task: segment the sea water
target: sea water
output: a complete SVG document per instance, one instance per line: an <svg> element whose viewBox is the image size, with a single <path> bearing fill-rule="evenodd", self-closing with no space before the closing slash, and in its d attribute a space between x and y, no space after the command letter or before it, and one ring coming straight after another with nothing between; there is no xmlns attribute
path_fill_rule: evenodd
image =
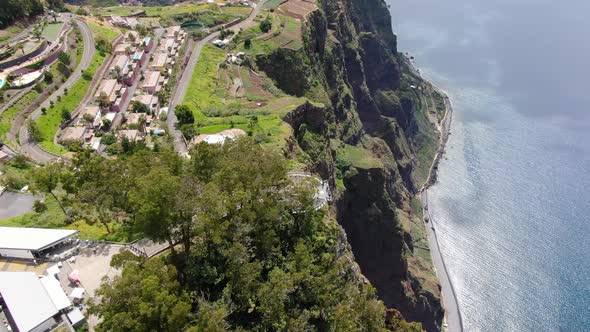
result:
<svg viewBox="0 0 590 332"><path fill-rule="evenodd" d="M444 257L456 292L466 331L590 331L590 36L590 1L506 0L387 0L392 12L394 30L398 35L399 51L411 53L425 77L449 92L455 111L447 153L440 166L439 182L430 192L429 199Z"/></svg>

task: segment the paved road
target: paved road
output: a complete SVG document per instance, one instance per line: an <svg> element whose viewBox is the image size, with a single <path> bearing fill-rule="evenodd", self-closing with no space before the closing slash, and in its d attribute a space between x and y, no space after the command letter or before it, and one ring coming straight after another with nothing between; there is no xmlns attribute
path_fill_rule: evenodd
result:
<svg viewBox="0 0 590 332"><path fill-rule="evenodd" d="M447 326L443 327L443 331L456 332L463 332L462 319L455 290L451 280L440 249L440 244L436 232L436 223L429 212L427 190L424 190L421 194L421 198L423 205L424 216L428 216L429 223L425 223L427 233L427 237L436 274L440 283L443 303L445 311L445 317L444 321Z"/></svg>
<svg viewBox="0 0 590 332"><path fill-rule="evenodd" d="M84 51L81 60L76 69L62 86L57 90L48 98L34 111L30 115L29 119L34 121L41 116L41 107L49 108L50 100L55 100L58 95L63 95L64 89L66 88L70 89L82 76L82 70L86 69L90 64L95 52L94 40L91 32L86 23L78 19L74 19L82 34L84 45ZM46 163L59 157L48 152L40 148L35 142L30 139L27 126L23 123L19 131L19 137L21 152L35 161L41 163Z"/></svg>
<svg viewBox="0 0 590 332"><path fill-rule="evenodd" d="M33 212L33 207L34 201L41 198L30 194L17 193L13 192L5 192L0 194L0 220L2 220L22 215L29 212Z"/></svg>
<svg viewBox="0 0 590 332"><path fill-rule="evenodd" d="M193 72L200 56L203 47L214 39L218 37L219 33L215 32L196 43L193 49L188 63L179 80L174 94L171 99L169 109L167 121L168 129L171 136L173 137L175 150L182 155L188 155L188 148L183 137L181 132L177 128L178 121L175 115L174 110L177 105L181 104L186 94L191 78ZM244 20L230 28L228 28L236 32L243 28L245 29L255 24L254 20L268 0L264 0L257 4L248 17Z"/></svg>

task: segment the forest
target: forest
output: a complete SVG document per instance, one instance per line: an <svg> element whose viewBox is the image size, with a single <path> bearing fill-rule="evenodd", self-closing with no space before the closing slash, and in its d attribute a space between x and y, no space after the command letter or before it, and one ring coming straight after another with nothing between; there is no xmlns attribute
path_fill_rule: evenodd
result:
<svg viewBox="0 0 590 332"><path fill-rule="evenodd" d="M124 251L113 258L111 265L122 270L121 275L105 281L90 306L90 311L102 319L96 331L213 331L236 330L271 331L283 330L360 331L420 331L420 324L406 323L396 311L387 311L374 290L361 276L342 238L342 231L327 209L315 209L312 184L292 182L288 176L288 164L281 155L264 149L247 138L219 146L200 144L191 150L191 159L182 158L172 151L152 151L143 149L118 159L109 159L84 152L70 165L56 164L37 170L33 176L37 185L49 191L58 186L68 191L75 218L96 218L120 224L154 240L170 242L172 248L162 256L146 259Z"/></svg>

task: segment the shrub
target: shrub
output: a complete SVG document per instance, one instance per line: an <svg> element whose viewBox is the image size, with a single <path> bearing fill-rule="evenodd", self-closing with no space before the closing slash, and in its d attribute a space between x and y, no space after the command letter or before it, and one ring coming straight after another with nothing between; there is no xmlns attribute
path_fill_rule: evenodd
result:
<svg viewBox="0 0 590 332"><path fill-rule="evenodd" d="M35 200L33 206L34 211L37 213L43 213L41 212L47 211L47 205L43 202L39 200Z"/></svg>
<svg viewBox="0 0 590 332"><path fill-rule="evenodd" d="M265 33L269 32L272 28L272 21L267 17L266 19L260 22L259 27L261 31Z"/></svg>

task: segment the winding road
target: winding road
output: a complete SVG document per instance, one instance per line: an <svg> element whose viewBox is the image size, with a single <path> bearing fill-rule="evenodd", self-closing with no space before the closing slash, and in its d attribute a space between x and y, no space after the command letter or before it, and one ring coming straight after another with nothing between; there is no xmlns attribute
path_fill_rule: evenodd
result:
<svg viewBox="0 0 590 332"><path fill-rule="evenodd" d="M95 52L94 40L91 32L88 26L83 21L73 17L72 15L67 15L74 20L80 29L83 38L84 48L83 54L80 62L74 71L62 86L61 86L36 109L31 113L27 120L35 121L42 115L41 108L49 108L51 100L56 100L58 96L64 95L64 88L70 89L82 76L82 71L90 65ZM30 137L25 121L21 125L19 132L19 140L21 153L39 163L46 163L61 157L50 153L44 150L35 143Z"/></svg>
<svg viewBox="0 0 590 332"><path fill-rule="evenodd" d="M203 47L214 39L218 37L219 32L214 32L209 35L195 44L186 67L179 80L174 94L171 99L168 114L167 123L169 132L174 140L174 147L177 152L184 156L188 156L188 148L180 130L177 127L178 120L177 119L174 110L176 106L182 103L186 94L192 75L201 53ZM245 29L254 25L254 20L261 10L264 4L271 0L263 0L255 6L248 17L242 21L228 29L236 32L243 28Z"/></svg>

